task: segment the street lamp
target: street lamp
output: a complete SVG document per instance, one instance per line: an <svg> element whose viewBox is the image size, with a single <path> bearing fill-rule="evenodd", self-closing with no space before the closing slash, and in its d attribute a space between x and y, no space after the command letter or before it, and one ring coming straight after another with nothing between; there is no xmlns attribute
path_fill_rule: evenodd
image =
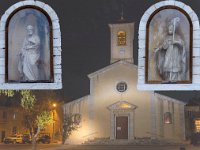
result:
<svg viewBox="0 0 200 150"><path fill-rule="evenodd" d="M53 108L56 108L57 104L55 103L52 104Z"/></svg>
<svg viewBox="0 0 200 150"><path fill-rule="evenodd" d="M55 129L54 118L54 111L57 106L57 104L55 103L52 104L53 108L53 112L52 110L53 116L53 128L52 137L52 141L54 141L54 129L55 131L54 127Z"/></svg>

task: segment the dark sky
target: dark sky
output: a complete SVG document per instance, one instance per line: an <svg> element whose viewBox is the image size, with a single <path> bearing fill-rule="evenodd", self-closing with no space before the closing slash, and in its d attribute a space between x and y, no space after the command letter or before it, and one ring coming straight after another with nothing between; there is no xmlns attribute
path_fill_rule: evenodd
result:
<svg viewBox="0 0 200 150"><path fill-rule="evenodd" d="M57 13L60 20L61 25L62 43L62 55L63 77L63 91L58 91L59 95L64 94L65 101L69 101L89 94L89 80L86 75L106 66L110 64L110 33L109 29L108 24L118 21L120 17L121 9L121 5L124 4L124 16L127 21L135 22L134 57L135 64L137 64L137 52L138 46L137 42L138 30L139 22L143 14L151 5L155 4L159 0L40 0L50 5ZM180 92L161 92L167 95L175 97L180 99L187 100L194 97L200 97L200 91L193 92L184 91ZM20 0L1 0L0 11L1 17L3 14L10 6L19 1ZM186 4L190 5L195 12L200 16L200 10L199 8L200 4L200 0L181 0Z"/></svg>

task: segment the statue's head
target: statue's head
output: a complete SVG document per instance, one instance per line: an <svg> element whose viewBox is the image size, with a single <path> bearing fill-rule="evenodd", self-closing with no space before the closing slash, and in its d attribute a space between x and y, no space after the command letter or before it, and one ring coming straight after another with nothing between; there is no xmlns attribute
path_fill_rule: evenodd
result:
<svg viewBox="0 0 200 150"><path fill-rule="evenodd" d="M173 24L169 24L168 27L168 32L170 35L173 34L174 26Z"/></svg>
<svg viewBox="0 0 200 150"><path fill-rule="evenodd" d="M27 28L27 34L29 35L33 35L34 31L34 27L32 25L28 25Z"/></svg>
<svg viewBox="0 0 200 150"><path fill-rule="evenodd" d="M174 18L173 19L169 21L168 28L168 32L170 35L173 34L173 33L176 29L180 21L180 18L178 17Z"/></svg>

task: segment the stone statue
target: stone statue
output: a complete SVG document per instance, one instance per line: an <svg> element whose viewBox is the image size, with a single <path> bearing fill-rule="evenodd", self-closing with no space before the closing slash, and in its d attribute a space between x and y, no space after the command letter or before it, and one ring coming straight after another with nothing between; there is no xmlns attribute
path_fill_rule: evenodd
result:
<svg viewBox="0 0 200 150"><path fill-rule="evenodd" d="M168 24L168 32L163 42L159 47L155 49L155 55L156 67L159 74L163 81L168 82L174 82L179 81L186 80L186 57L185 44L182 38L176 32L178 26L180 21L180 18L176 17L178 18L173 18Z"/></svg>
<svg viewBox="0 0 200 150"><path fill-rule="evenodd" d="M19 57L18 70L20 74L20 81L27 82L27 81L32 82L39 80L39 74L38 63L40 56L39 48L40 46L40 40L39 36L35 34L35 31L33 26L32 25L28 25L26 29L27 29L27 34L24 40L22 48L19 54Z"/></svg>

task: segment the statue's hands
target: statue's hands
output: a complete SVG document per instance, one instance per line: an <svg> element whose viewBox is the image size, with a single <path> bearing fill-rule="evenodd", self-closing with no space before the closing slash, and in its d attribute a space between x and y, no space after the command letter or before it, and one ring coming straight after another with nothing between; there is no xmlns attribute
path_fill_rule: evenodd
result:
<svg viewBox="0 0 200 150"><path fill-rule="evenodd" d="M159 48L154 48L154 50L152 54L151 53L152 57L155 57L156 53L161 49Z"/></svg>
<svg viewBox="0 0 200 150"><path fill-rule="evenodd" d="M29 49L27 50L32 49L38 48L37 47L37 45L29 45L29 47L28 45L26 49Z"/></svg>
<svg viewBox="0 0 200 150"><path fill-rule="evenodd" d="M161 48L154 48L154 53L158 52L160 49Z"/></svg>
<svg viewBox="0 0 200 150"><path fill-rule="evenodd" d="M173 44L176 45L182 45L184 44L180 41L174 41Z"/></svg>
<svg viewBox="0 0 200 150"><path fill-rule="evenodd" d="M28 50L32 48L32 46L31 45L27 45L26 48Z"/></svg>

